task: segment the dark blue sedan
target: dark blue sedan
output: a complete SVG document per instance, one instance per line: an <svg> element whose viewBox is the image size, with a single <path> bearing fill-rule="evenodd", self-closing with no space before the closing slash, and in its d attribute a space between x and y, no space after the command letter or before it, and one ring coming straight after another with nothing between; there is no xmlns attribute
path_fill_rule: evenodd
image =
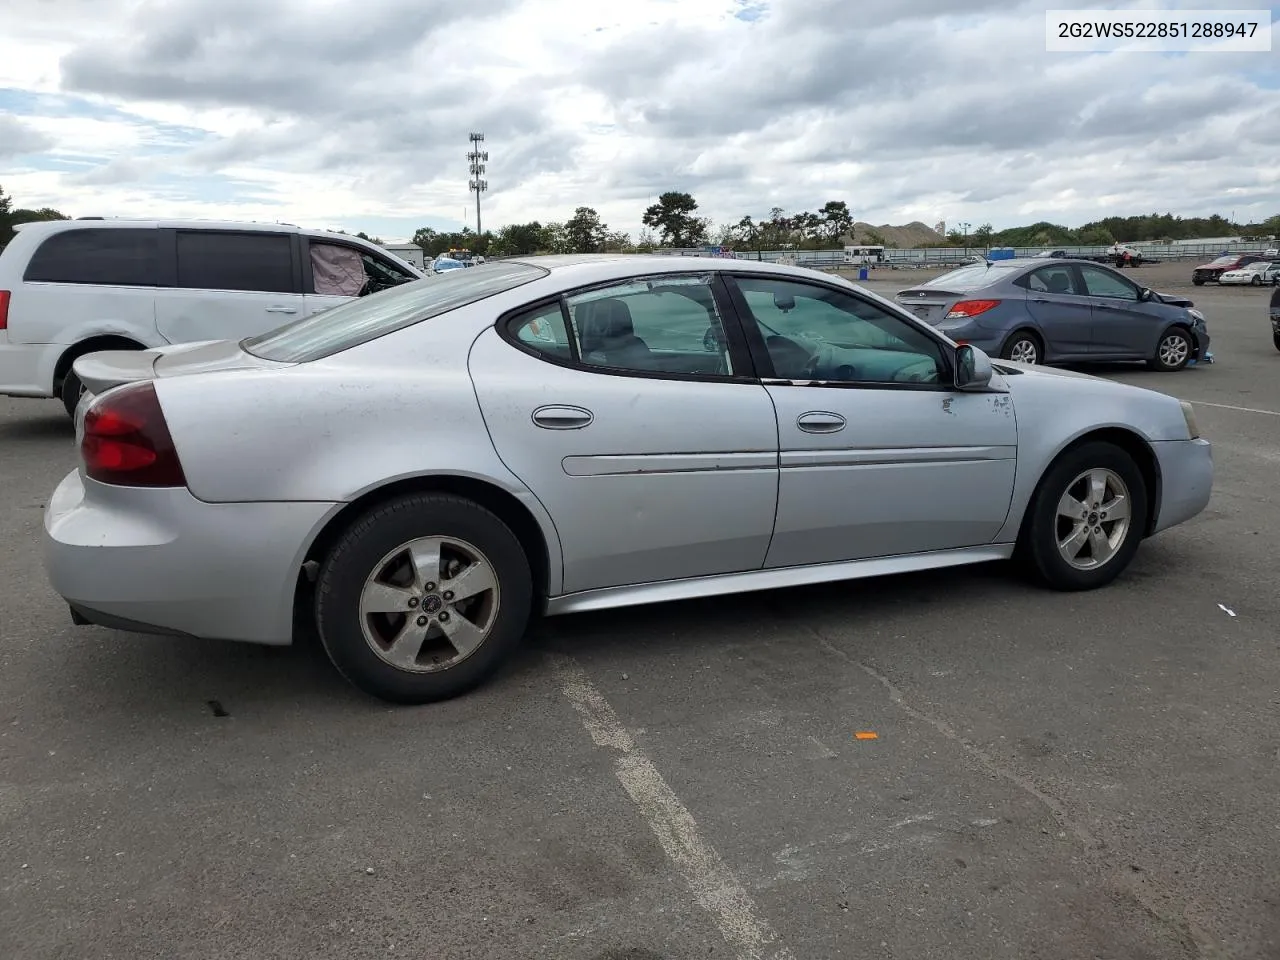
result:
<svg viewBox="0 0 1280 960"><path fill-rule="evenodd" d="M1189 299L1157 293L1137 284L1106 266L1080 260L1035 258L970 264L897 294L897 302L956 341L973 344L993 356L1024 363L1043 363L1145 361L1154 369L1172 371L1208 357L1210 339L1203 316Z"/></svg>

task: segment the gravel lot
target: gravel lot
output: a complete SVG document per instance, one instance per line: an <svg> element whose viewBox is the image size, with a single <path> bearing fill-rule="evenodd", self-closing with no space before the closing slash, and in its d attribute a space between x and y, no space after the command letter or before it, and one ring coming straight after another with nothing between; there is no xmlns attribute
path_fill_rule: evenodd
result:
<svg viewBox="0 0 1280 960"><path fill-rule="evenodd" d="M1191 294L1208 315L1217 363L1170 375L1131 370L1106 374L1193 400L1219 467L1212 504L1198 519L1146 543L1129 573L1106 591L1064 596L1021 585L998 566L550 620L498 680L467 698L427 708L387 708L348 689L312 646L278 650L130 635L72 624L41 572L38 541L43 503L76 454L58 403L0 399L0 776L0 958L538 957L609 960L703 957L1122 960L1280 956L1280 606L1274 586L1280 510L1280 356L1269 341L1265 291L1207 288ZM1143 267L1136 276L1161 290L1191 289L1190 264ZM868 286L890 294L916 277L879 271Z"/></svg>

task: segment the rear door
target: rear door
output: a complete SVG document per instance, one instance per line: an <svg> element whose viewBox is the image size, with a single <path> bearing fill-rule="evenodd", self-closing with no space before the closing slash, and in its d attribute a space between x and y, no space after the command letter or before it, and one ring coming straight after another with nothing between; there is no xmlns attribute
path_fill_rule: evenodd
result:
<svg viewBox="0 0 1280 960"><path fill-rule="evenodd" d="M1059 262L1038 268L1021 279L1018 285L1026 287L1026 307L1028 315L1034 320L1044 336L1046 360L1057 360L1086 358L1091 353L1092 321L1091 304L1074 265L1068 262Z"/></svg>
<svg viewBox="0 0 1280 960"><path fill-rule="evenodd" d="M1079 270L1091 304L1092 356L1097 359L1140 359L1154 355L1157 336L1163 327L1163 319L1153 312L1149 305L1140 301L1140 287L1113 271L1102 266L1080 265Z"/></svg>
<svg viewBox="0 0 1280 960"><path fill-rule="evenodd" d="M353 299L419 279L391 261L357 245L304 236L300 238L301 244L304 311L306 315L318 313Z"/></svg>
<svg viewBox="0 0 1280 960"><path fill-rule="evenodd" d="M217 339L240 339L262 333L303 315L305 301L301 293L300 266L296 233L283 232L182 229L165 231L171 239L170 254L175 265L176 286L157 291L155 316L158 333L170 343Z"/></svg>

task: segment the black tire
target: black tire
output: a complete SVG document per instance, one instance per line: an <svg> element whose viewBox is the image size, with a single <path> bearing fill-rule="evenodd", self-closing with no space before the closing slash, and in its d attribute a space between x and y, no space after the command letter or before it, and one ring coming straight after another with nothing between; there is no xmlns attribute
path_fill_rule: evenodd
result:
<svg viewBox="0 0 1280 960"><path fill-rule="evenodd" d="M1255 274L1251 279L1251 285L1256 286L1261 286L1262 281L1259 275Z"/></svg>
<svg viewBox="0 0 1280 960"><path fill-rule="evenodd" d="M1184 327L1172 327L1161 335L1154 354L1148 362L1149 368L1163 372L1173 372L1181 370L1186 367L1195 351L1195 343L1190 333ZM1183 349L1176 354L1181 358L1172 362L1163 359L1166 349L1166 344L1175 338L1180 338L1183 343Z"/></svg>
<svg viewBox="0 0 1280 960"><path fill-rule="evenodd" d="M1193 278L1193 285L1200 286L1204 285L1205 281L1204 279Z"/></svg>
<svg viewBox="0 0 1280 960"><path fill-rule="evenodd" d="M1131 455L1111 443L1094 440L1064 452L1050 467L1042 478L1030 503L1020 539L1018 554L1042 584L1056 590L1071 591L1095 589L1109 584L1129 565L1144 536L1147 513L1148 493L1142 474ZM1113 555L1099 566L1083 569L1069 564L1058 548L1059 537L1070 531L1059 529L1058 504L1082 474L1095 469L1107 470L1118 476L1127 488L1130 508L1128 526ZM1112 527L1109 534L1119 529L1112 520Z"/></svg>
<svg viewBox="0 0 1280 960"><path fill-rule="evenodd" d="M1273 333L1273 344L1278 351L1280 351L1280 334L1276 333Z"/></svg>
<svg viewBox="0 0 1280 960"><path fill-rule="evenodd" d="M333 665L352 685L373 696L393 703L422 704L457 696L477 686L495 671L523 637L532 612L532 579L529 561L517 537L497 515L470 500L455 495L426 493L405 495L371 508L346 530L324 560L316 586L315 619L321 641ZM367 578L377 573L382 558L414 539L438 536L471 544L489 561L497 586L488 634L472 652L451 665L428 672L415 672L392 665L367 641L360 605ZM433 593L438 602L449 579L442 579ZM415 613L428 613L427 595ZM463 617L455 606L453 616Z"/></svg>
<svg viewBox="0 0 1280 960"><path fill-rule="evenodd" d="M76 409L84 386L74 371L69 369L63 379L60 390L60 397L68 416L74 419Z"/></svg>
<svg viewBox="0 0 1280 960"><path fill-rule="evenodd" d="M1001 349L1000 354L1001 358L1008 360L1014 360L1015 348L1020 346L1025 347L1029 345L1030 349L1034 351L1034 358L1029 361L1019 361L1035 364L1044 364L1044 347L1040 338L1032 331L1023 329L1016 331L1006 340Z"/></svg>

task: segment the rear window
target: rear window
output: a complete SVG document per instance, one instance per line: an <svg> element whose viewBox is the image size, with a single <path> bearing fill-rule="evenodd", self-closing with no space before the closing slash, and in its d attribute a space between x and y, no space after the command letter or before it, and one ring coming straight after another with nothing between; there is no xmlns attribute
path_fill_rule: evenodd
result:
<svg viewBox="0 0 1280 960"><path fill-rule="evenodd" d="M307 362L324 358L430 318L505 292L548 275L547 269L523 263L504 261L430 277L341 305L293 322L262 335L242 341L241 346L246 352L264 359L283 362Z"/></svg>
<svg viewBox="0 0 1280 960"><path fill-rule="evenodd" d="M90 228L67 230L55 233L44 240L36 250L28 264L24 276L24 281L123 286L157 286L159 275L159 232L154 229L138 228Z"/></svg>
<svg viewBox="0 0 1280 960"><path fill-rule="evenodd" d="M926 287L936 287L959 292L975 289L1005 279L1025 268L1021 265L1016 267L997 265L975 264L955 270L920 285Z"/></svg>

